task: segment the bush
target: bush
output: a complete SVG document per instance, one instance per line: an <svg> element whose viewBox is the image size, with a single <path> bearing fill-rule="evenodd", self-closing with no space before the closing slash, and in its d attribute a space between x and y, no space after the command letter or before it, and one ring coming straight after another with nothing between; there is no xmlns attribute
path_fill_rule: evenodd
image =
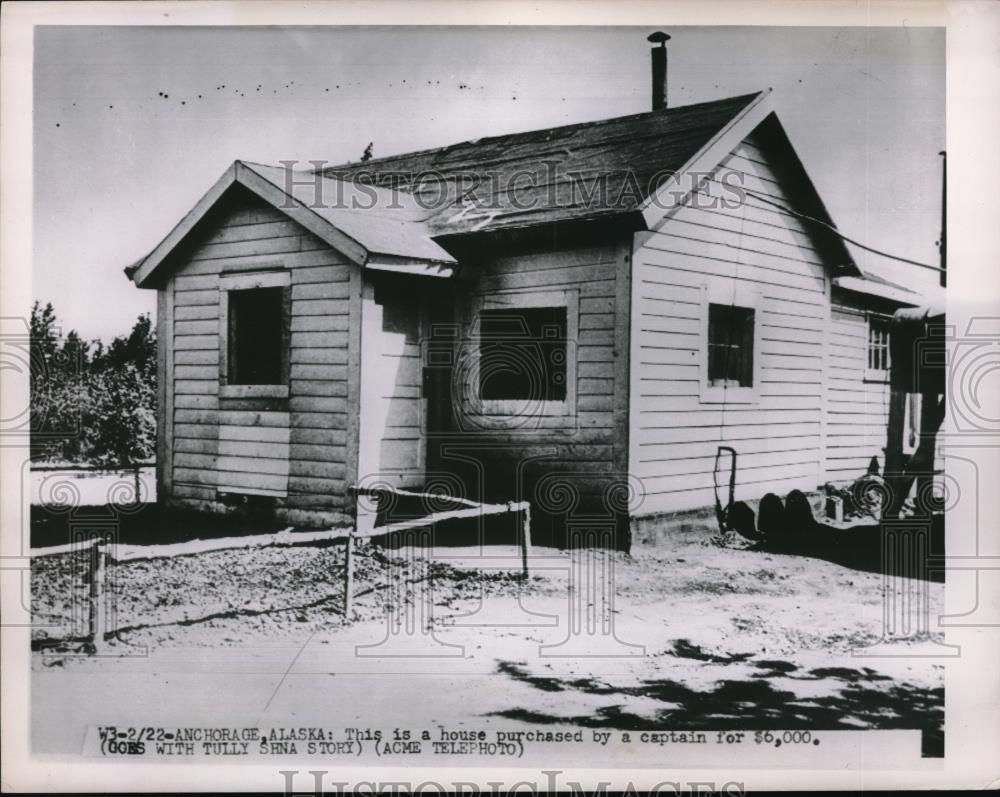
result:
<svg viewBox="0 0 1000 797"><path fill-rule="evenodd" d="M63 338L58 332L56 315L50 303L42 308L36 301L31 315L31 410L32 458L134 470L154 456L156 432L156 344L154 328L148 315L139 316L129 335L116 337L107 348L98 339L87 344L73 330Z"/></svg>
<svg viewBox="0 0 1000 797"><path fill-rule="evenodd" d="M90 442L90 458L97 465L133 467L151 458L156 450L155 383L129 362L118 369L108 369L92 375L89 381L88 429L92 436Z"/></svg>

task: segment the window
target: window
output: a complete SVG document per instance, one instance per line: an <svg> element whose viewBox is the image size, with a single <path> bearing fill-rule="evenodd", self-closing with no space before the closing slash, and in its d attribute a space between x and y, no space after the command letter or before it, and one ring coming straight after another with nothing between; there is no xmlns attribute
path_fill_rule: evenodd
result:
<svg viewBox="0 0 1000 797"><path fill-rule="evenodd" d="M762 370L761 325L762 300L757 285L720 280L703 286L698 345L700 349L699 374L700 402L704 404L754 404L758 402Z"/></svg>
<svg viewBox="0 0 1000 797"><path fill-rule="evenodd" d="M511 307L499 309L483 309L480 314L478 387L480 400L499 401L565 402L567 397L567 307Z"/></svg>
<svg viewBox="0 0 1000 797"><path fill-rule="evenodd" d="M710 386L741 387L754 387L754 332L755 312L753 308L710 303L708 317L708 382Z"/></svg>
<svg viewBox="0 0 1000 797"><path fill-rule="evenodd" d="M284 289L280 287L269 287L229 291L228 378L228 385L275 385L283 383L282 364L283 336L282 332L283 298Z"/></svg>
<svg viewBox="0 0 1000 797"><path fill-rule="evenodd" d="M866 378L883 380L887 378L890 366L889 349L889 319L883 316L870 315L868 321L867 371Z"/></svg>
<svg viewBox="0 0 1000 797"><path fill-rule="evenodd" d="M576 414L577 356L580 299L578 288L561 289L514 289L485 292L471 296L462 313L470 333L462 341L456 367L456 378L464 399L456 406L456 416L473 428L530 430L540 418L570 418Z"/></svg>
<svg viewBox="0 0 1000 797"><path fill-rule="evenodd" d="M220 278L220 360L219 364L220 396L224 398L288 398L289 332L288 326L289 272L282 270L251 273L223 274Z"/></svg>

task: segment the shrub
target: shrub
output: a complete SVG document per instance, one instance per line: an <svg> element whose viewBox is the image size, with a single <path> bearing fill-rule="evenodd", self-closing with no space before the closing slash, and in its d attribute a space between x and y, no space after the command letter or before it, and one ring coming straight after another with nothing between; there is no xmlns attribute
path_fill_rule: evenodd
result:
<svg viewBox="0 0 1000 797"><path fill-rule="evenodd" d="M154 455L156 431L156 347L155 332L149 315L140 315L128 336L117 336L106 348L100 340L86 343L73 330L64 337L58 333L57 318L51 304L41 307L36 301L31 315L31 422L33 459L61 460L75 463L135 470L138 497L138 467Z"/></svg>

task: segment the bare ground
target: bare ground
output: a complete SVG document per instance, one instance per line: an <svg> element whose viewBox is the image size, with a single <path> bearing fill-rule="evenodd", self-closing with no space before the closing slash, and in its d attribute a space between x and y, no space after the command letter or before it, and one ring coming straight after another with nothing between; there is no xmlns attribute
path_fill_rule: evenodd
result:
<svg viewBox="0 0 1000 797"><path fill-rule="evenodd" d="M249 549L129 563L114 568L118 635L112 647L145 646L154 653L209 648L247 650L276 643L337 646L339 640L384 639L387 613L400 606L434 605L430 624L413 632L461 648L460 666L490 673L491 700L476 703L443 697L439 712L451 720L474 717L530 724L620 728L765 728L786 729L911 728L924 730L924 755L942 754L943 668L932 659L916 656L942 639L928 632L881 646L890 658L858 657L883 637L882 576L811 558L749 550L741 540L713 536L705 528L675 534L667 545L634 555L610 554L614 581L613 630L599 625L588 635L586 617L604 593L570 584L575 563L566 552L536 548L529 581L519 581L515 549L438 549L435 562L413 558L412 552L363 547L356 558L355 619L348 624L343 616L343 545ZM36 670L70 672L115 665L64 654L80 646L87 588L80 558L69 555L36 560L31 583L35 621L49 624L34 630ZM908 585L925 592L934 618L942 609L943 584L920 581ZM568 635L569 605L575 604L584 620L581 634ZM508 556L497 569L483 570L482 554Z"/></svg>

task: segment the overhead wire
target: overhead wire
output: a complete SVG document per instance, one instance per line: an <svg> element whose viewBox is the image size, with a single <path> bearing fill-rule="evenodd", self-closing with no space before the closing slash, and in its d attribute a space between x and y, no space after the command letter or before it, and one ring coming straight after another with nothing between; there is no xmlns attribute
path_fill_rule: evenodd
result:
<svg viewBox="0 0 1000 797"><path fill-rule="evenodd" d="M860 242L844 234L832 224L800 212L746 189L740 189L747 195L776 208L787 215L818 225L842 240L868 252L900 262L938 272L944 270L939 266L934 266L883 251Z"/></svg>

